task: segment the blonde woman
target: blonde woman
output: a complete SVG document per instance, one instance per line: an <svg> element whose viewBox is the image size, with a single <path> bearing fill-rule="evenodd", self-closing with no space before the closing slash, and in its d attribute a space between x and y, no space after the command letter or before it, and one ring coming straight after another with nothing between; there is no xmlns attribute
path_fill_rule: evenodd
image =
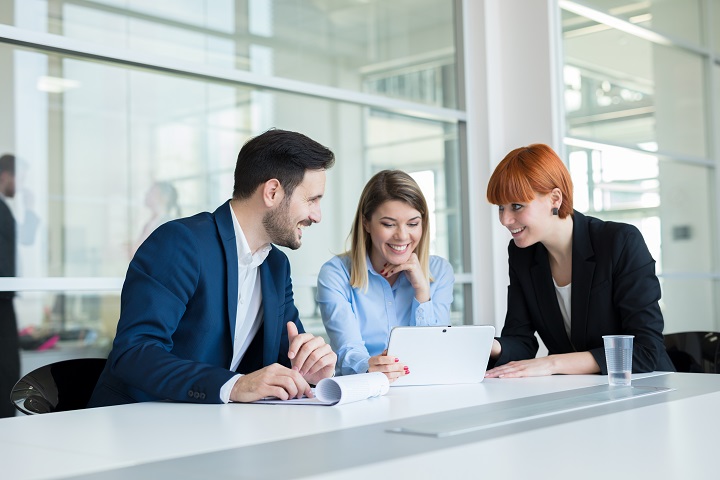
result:
<svg viewBox="0 0 720 480"><path fill-rule="evenodd" d="M453 296L454 273L451 265L444 259L429 254L429 214L426 201L418 185L407 173L397 170L384 170L373 176L363 190L350 234L351 250L334 257L323 265L319 274L317 299L324 324L333 349L338 355L338 373L342 375L377 371L385 373L391 381L410 373L411 366L386 352L390 330L396 326L415 326L446 325L450 323L449 314Z"/></svg>

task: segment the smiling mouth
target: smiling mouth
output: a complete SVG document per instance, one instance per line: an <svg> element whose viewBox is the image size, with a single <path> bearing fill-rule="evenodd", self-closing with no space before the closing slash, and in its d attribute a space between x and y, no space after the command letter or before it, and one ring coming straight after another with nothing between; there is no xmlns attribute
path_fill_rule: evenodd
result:
<svg viewBox="0 0 720 480"><path fill-rule="evenodd" d="M297 230L299 235L302 236L303 230L303 229L311 226L313 222L309 221L310 220L305 220L305 221L298 223L298 227Z"/></svg>
<svg viewBox="0 0 720 480"><path fill-rule="evenodd" d="M515 235L525 230L526 227L522 227L514 229L509 229L509 230L512 235Z"/></svg>
<svg viewBox="0 0 720 480"><path fill-rule="evenodd" d="M401 245L386 244L390 247L390 249L397 253L404 253L407 249L409 246L409 244Z"/></svg>

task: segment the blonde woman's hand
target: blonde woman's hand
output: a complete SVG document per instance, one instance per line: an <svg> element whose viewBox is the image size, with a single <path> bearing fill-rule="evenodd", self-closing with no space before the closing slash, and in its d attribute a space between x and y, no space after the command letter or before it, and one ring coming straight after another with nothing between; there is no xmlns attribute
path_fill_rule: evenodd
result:
<svg viewBox="0 0 720 480"><path fill-rule="evenodd" d="M379 273L387 278L391 277L397 273L404 272L408 280L411 284L415 291L415 297L421 304L430 300L430 289L429 282L423 272L417 255L413 252L405 263L396 265L392 264L385 264L383 270Z"/></svg>
<svg viewBox="0 0 720 480"><path fill-rule="evenodd" d="M394 382L398 378L403 376L409 374L409 368L402 363L400 363L397 357L387 355L387 351L384 351L383 354L371 357L368 362L368 372L379 372L383 373L387 376L390 383Z"/></svg>

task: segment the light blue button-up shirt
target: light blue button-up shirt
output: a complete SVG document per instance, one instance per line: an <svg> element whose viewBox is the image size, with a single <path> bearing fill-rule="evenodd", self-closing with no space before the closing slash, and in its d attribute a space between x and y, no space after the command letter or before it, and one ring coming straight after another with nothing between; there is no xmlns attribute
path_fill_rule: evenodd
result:
<svg viewBox="0 0 720 480"><path fill-rule="evenodd" d="M340 254L324 264L318 276L317 300L324 324L332 347L338 356L337 372L342 375L367 372L369 357L381 354L387 347L390 331L395 326L450 325L450 308L453 298L454 275L452 267L445 259L435 256L430 257L429 267L433 280L430 284L430 300L420 304L415 297L415 291L405 275L401 273L393 285L373 269L371 262L367 258L368 272L368 290L350 287L350 257Z"/></svg>

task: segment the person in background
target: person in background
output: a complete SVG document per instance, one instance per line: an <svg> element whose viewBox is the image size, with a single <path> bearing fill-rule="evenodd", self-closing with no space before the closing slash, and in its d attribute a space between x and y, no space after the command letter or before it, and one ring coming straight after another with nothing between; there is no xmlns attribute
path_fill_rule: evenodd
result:
<svg viewBox="0 0 720 480"><path fill-rule="evenodd" d="M632 225L600 220L573 210L573 187L569 172L557 154L548 145L534 144L513 150L501 161L490 178L487 190L487 201L498 206L500 223L513 235L508 247L510 280L506 317L501 337L494 341L490 359L495 366L486 373L487 377L520 377L559 374L608 374L602 335L621 334L634 335L633 372L675 371L663 345L663 317L658 304L661 294L653 260L639 230ZM536 331L548 349L549 356L535 358L538 348Z"/></svg>
<svg viewBox="0 0 720 480"><path fill-rule="evenodd" d="M16 195L17 186L16 175L16 159L14 155L5 154L0 157L0 277L15 277L17 273L17 243L30 244L34 238L39 221L28 200L30 196L26 195L26 208L22 224L18 225L8 203L8 199L13 199ZM13 303L15 292L11 291L0 291L0 418L15 416L15 410L9 399L13 387L20 377L20 365L19 340L16 316Z"/></svg>
<svg viewBox="0 0 720 480"><path fill-rule="evenodd" d="M165 181L159 181L154 183L147 192L145 198L144 204L150 211L150 217L145 224L131 251L131 258L139 247L157 227L171 220L179 217L181 213L178 201L178 196L176 188L170 183Z"/></svg>
<svg viewBox="0 0 720 480"><path fill-rule="evenodd" d="M452 267L446 260L429 254L429 213L426 201L418 185L407 173L397 170L385 170L374 175L366 185L361 195L350 235L351 247L349 251L334 257L323 265L318 276L317 299L323 321L333 349L338 353L338 372L343 375L368 372L383 372L391 382L399 377L410 373L411 366L405 365L386 350L391 329L396 326L448 325L453 294L454 276Z"/></svg>
<svg viewBox="0 0 720 480"><path fill-rule="evenodd" d="M294 303L289 261L272 243L294 249L301 247L303 229L321 220L320 201L324 193L326 172L334 163L334 154L328 149L300 133L272 129L250 140L240 150L235 168L233 196L213 213L206 212L168 222L157 228L140 247L130 263L122 290L120 317L112 350L89 403L90 407L160 400L206 403L249 402L269 396L285 399L313 395L309 386L333 374L337 356L322 338L305 333Z"/></svg>

